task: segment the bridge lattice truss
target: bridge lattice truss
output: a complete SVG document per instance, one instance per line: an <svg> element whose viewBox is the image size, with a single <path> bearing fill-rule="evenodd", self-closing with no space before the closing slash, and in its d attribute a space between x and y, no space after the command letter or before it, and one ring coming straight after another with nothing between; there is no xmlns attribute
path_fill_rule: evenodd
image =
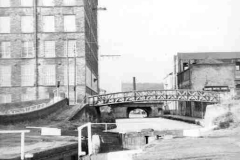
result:
<svg viewBox="0 0 240 160"><path fill-rule="evenodd" d="M88 102L90 106L99 106L115 104L122 103L138 102L151 101L189 101L202 102L217 103L220 101L220 97L219 93L215 92L203 91L181 90L148 90L146 91L138 91L122 92L107 94L98 95L92 96L88 98Z"/></svg>

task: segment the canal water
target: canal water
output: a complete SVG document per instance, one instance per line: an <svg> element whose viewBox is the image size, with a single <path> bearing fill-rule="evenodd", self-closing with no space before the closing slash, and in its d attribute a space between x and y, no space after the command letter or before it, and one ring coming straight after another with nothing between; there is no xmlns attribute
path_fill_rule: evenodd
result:
<svg viewBox="0 0 240 160"><path fill-rule="evenodd" d="M118 127L109 131L114 132L126 133L131 132L139 132L144 129L148 129L159 130L159 131L164 130L180 130L189 129L200 128L200 126L193 124L191 124L184 122L173 120L166 119L162 118L132 118L130 119L118 119L116 120L117 126Z"/></svg>

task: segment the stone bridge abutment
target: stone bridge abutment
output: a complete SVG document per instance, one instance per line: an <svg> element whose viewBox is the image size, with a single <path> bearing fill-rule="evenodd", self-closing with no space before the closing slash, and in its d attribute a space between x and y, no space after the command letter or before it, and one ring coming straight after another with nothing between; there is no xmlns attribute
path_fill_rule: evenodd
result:
<svg viewBox="0 0 240 160"><path fill-rule="evenodd" d="M144 110L147 114L147 117L157 117L162 115L162 113L163 103L161 102L157 103L134 103L118 104L108 106L111 107L112 111L113 114L115 118L129 118L129 113L134 110L136 109L140 109Z"/></svg>

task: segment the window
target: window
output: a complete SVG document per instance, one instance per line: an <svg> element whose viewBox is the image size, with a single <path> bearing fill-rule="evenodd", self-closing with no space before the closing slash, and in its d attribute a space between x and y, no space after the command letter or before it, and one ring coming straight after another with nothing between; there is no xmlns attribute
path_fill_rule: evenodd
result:
<svg viewBox="0 0 240 160"><path fill-rule="evenodd" d="M63 0L63 4L66 6L74 6L75 5L75 1L77 0Z"/></svg>
<svg viewBox="0 0 240 160"><path fill-rule="evenodd" d="M236 62L236 71L240 71L240 62Z"/></svg>
<svg viewBox="0 0 240 160"><path fill-rule="evenodd" d="M37 98L42 99L49 99L49 92L47 88L48 87L43 87L45 88L42 87L40 88L39 89L39 97Z"/></svg>
<svg viewBox="0 0 240 160"><path fill-rule="evenodd" d="M69 41L65 41L64 44L64 56L73 57L75 56L76 48L76 40L67 40Z"/></svg>
<svg viewBox="0 0 240 160"><path fill-rule="evenodd" d="M21 0L21 6L33 6L33 0Z"/></svg>
<svg viewBox="0 0 240 160"><path fill-rule="evenodd" d="M43 6L54 6L54 0L41 0L42 3L39 3Z"/></svg>
<svg viewBox="0 0 240 160"><path fill-rule="evenodd" d="M0 58L11 58L11 43L9 42L1 42L0 45Z"/></svg>
<svg viewBox="0 0 240 160"><path fill-rule="evenodd" d="M240 89L240 84L237 84L236 87L238 89Z"/></svg>
<svg viewBox="0 0 240 160"><path fill-rule="evenodd" d="M0 0L0 7L10 7L10 0Z"/></svg>
<svg viewBox="0 0 240 160"><path fill-rule="evenodd" d="M33 42L31 41L25 41L27 42L23 42L22 47L22 57L25 58L29 58L34 57L33 54Z"/></svg>
<svg viewBox="0 0 240 160"><path fill-rule="evenodd" d="M44 56L47 57L55 57L55 41L44 41L44 47L43 45L44 49Z"/></svg>
<svg viewBox="0 0 240 160"><path fill-rule="evenodd" d="M21 31L24 33L32 33L33 31L33 17L31 16L22 16L21 19Z"/></svg>
<svg viewBox="0 0 240 160"><path fill-rule="evenodd" d="M76 30L75 15L65 15L64 18L64 31L67 32L75 32Z"/></svg>
<svg viewBox="0 0 240 160"><path fill-rule="evenodd" d="M189 64L187 63L183 63L183 70L187 70L189 68Z"/></svg>
<svg viewBox="0 0 240 160"><path fill-rule="evenodd" d="M0 66L0 86L11 86L11 66Z"/></svg>
<svg viewBox="0 0 240 160"><path fill-rule="evenodd" d="M31 65L22 65L21 68L21 85L24 86L34 86L34 67Z"/></svg>
<svg viewBox="0 0 240 160"><path fill-rule="evenodd" d="M10 33L10 17L0 17L0 33Z"/></svg>
<svg viewBox="0 0 240 160"><path fill-rule="evenodd" d="M45 65L44 67L43 65L42 72L42 84L45 85L55 85L56 81L56 72L55 65Z"/></svg>
<svg viewBox="0 0 240 160"><path fill-rule="evenodd" d="M43 32L55 32L55 21L54 16L44 16L42 17L43 25Z"/></svg>
<svg viewBox="0 0 240 160"><path fill-rule="evenodd" d="M1 94L0 97L0 101L1 105L3 103L11 103L12 101L12 99L11 94Z"/></svg>
<svg viewBox="0 0 240 160"><path fill-rule="evenodd" d="M31 93L27 93L25 94L21 94L21 101L30 101L35 100L35 95Z"/></svg>
<svg viewBox="0 0 240 160"><path fill-rule="evenodd" d="M69 85L74 85L74 76L75 78L74 73L75 69L74 71L74 66L72 65L68 65L70 66L65 66L64 73L64 85L68 85L68 79L69 81ZM69 76L69 80L68 78Z"/></svg>
<svg viewBox="0 0 240 160"><path fill-rule="evenodd" d="M74 65L70 64L72 65L66 66L65 65L64 72L64 85L68 85L68 79L69 81L69 85L74 85L75 83L75 69Z"/></svg>

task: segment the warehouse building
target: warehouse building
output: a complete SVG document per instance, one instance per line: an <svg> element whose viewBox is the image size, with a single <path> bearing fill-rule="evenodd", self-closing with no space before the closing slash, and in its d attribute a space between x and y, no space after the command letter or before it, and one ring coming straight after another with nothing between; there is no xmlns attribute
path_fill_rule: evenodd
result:
<svg viewBox="0 0 240 160"><path fill-rule="evenodd" d="M29 101L40 99L48 99L56 90L58 85L60 93L64 93L65 97L69 97L71 103L80 103L87 96L99 93L98 92L98 42L97 19L97 12L98 0L0 0L0 103L7 103Z"/></svg>

